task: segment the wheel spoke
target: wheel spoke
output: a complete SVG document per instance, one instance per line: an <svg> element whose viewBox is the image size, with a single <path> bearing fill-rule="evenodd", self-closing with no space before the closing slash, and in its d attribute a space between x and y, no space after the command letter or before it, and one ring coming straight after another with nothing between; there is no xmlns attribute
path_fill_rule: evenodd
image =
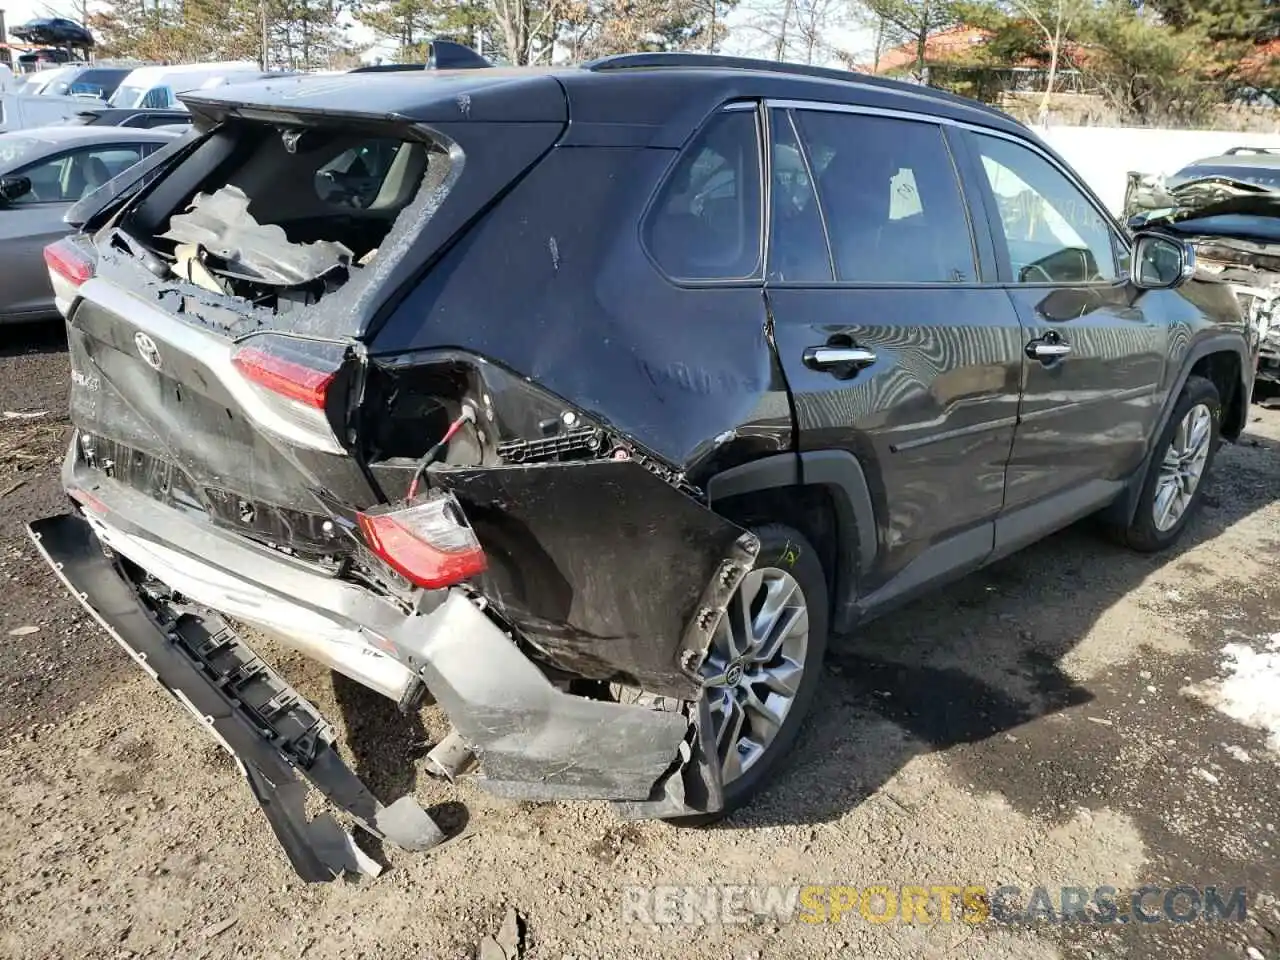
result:
<svg viewBox="0 0 1280 960"><path fill-rule="evenodd" d="M1197 457L1203 448L1207 445L1210 435L1211 418L1203 407L1197 406L1188 417L1193 417L1189 434L1189 440L1187 452Z"/></svg>
<svg viewBox="0 0 1280 960"><path fill-rule="evenodd" d="M740 738L745 717L745 713L742 707L731 693L726 693L721 699L720 711L724 718L723 722L718 728L716 736L717 748L722 759L726 758L733 753Z"/></svg>
<svg viewBox="0 0 1280 960"><path fill-rule="evenodd" d="M735 752L737 769L741 772L750 768L764 754L766 746L750 738L743 738ZM723 777L726 782L729 778L726 773Z"/></svg>
<svg viewBox="0 0 1280 960"><path fill-rule="evenodd" d="M751 676L750 680L763 684L770 691L785 697L794 697L798 691L804 670L803 666L790 658L784 657L780 664L762 669L759 673Z"/></svg>
<svg viewBox="0 0 1280 960"><path fill-rule="evenodd" d="M1178 424L1171 442L1171 449L1180 460L1187 448L1187 439L1189 414L1181 419Z"/></svg>
<svg viewBox="0 0 1280 960"><path fill-rule="evenodd" d="M768 664L776 657L786 640L803 630L807 633L808 623L807 609L802 606L784 609L775 620L768 635L762 637L755 651L754 659L761 664Z"/></svg>
<svg viewBox="0 0 1280 960"><path fill-rule="evenodd" d="M1158 485L1154 508L1156 526L1162 530L1167 529L1173 522L1170 518L1180 495L1180 485L1174 477L1167 482L1163 481Z"/></svg>
<svg viewBox="0 0 1280 960"><path fill-rule="evenodd" d="M762 699L751 686L744 687L746 694L742 704L750 719L752 732L765 745L772 741L781 727L785 714L785 709L779 710L767 701Z"/></svg>
<svg viewBox="0 0 1280 960"><path fill-rule="evenodd" d="M764 572L756 570L747 575L734 598L729 604L726 616L728 635L728 650L730 659L737 659L749 651L753 639L751 608L754 599L763 584Z"/></svg>
<svg viewBox="0 0 1280 960"><path fill-rule="evenodd" d="M753 642L752 653L758 655L761 650L768 645L780 620L788 611L788 605L799 587L792 577L772 577L765 581L766 594L763 604L752 625Z"/></svg>

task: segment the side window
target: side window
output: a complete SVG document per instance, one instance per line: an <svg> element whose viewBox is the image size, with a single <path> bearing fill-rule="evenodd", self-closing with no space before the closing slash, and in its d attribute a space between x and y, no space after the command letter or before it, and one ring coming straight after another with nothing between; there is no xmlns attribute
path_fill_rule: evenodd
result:
<svg viewBox="0 0 1280 960"><path fill-rule="evenodd" d="M1117 247L1107 221L1085 195L1051 163L1032 150L1002 138L974 134L982 166L995 199L1013 273L1017 283L1063 283L1112 282L1118 278Z"/></svg>
<svg viewBox="0 0 1280 960"><path fill-rule="evenodd" d="M651 255L669 276L684 279L744 279L758 275L760 267L761 181L756 113L748 109L720 113L709 122L681 157L660 190L644 229L645 243Z"/></svg>
<svg viewBox="0 0 1280 960"><path fill-rule="evenodd" d="M848 282L899 283L930 282L972 282L977 277L971 229L956 170L940 127L931 123L826 111L802 110L794 114L810 158L834 257L837 279Z"/></svg>
<svg viewBox="0 0 1280 960"><path fill-rule="evenodd" d="M170 107L172 102L172 97L169 86L157 86L148 91L144 99L139 105L144 108L161 109Z"/></svg>
<svg viewBox="0 0 1280 960"><path fill-rule="evenodd" d="M789 112L781 110L771 110L771 161L772 165L770 239L768 255L768 278L775 281L832 281L832 270L830 256L821 215L807 159L801 150Z"/></svg>
<svg viewBox="0 0 1280 960"><path fill-rule="evenodd" d="M17 204L75 202L86 196L141 159L142 147L136 143L78 150L44 161L17 172L31 181L31 191L13 202Z"/></svg>

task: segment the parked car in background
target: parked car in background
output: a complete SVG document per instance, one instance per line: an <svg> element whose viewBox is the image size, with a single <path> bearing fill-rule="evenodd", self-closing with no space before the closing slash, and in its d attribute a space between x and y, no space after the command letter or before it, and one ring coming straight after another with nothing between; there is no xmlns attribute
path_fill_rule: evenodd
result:
<svg viewBox="0 0 1280 960"><path fill-rule="evenodd" d="M26 95L64 95L106 102L122 82L135 68L87 65L70 65L34 75L22 92Z"/></svg>
<svg viewBox="0 0 1280 960"><path fill-rule="evenodd" d="M120 84L108 101L109 106L119 108L132 108L173 109L181 105L177 95L208 86L250 79L263 75L261 69L256 63L203 63L172 66L149 66L135 69Z"/></svg>
<svg viewBox="0 0 1280 960"><path fill-rule="evenodd" d="M21 87L18 92L0 95L0 133L62 123L86 108L87 100L77 97L49 95L31 96L21 92Z"/></svg>
<svg viewBox="0 0 1280 960"><path fill-rule="evenodd" d="M1131 229L1161 229L1189 240L1197 250L1199 271L1232 286L1243 315L1261 338L1254 399L1267 399L1280 393L1280 148L1241 145L1220 155L1195 161L1166 178L1130 173L1124 209Z"/></svg>
<svg viewBox="0 0 1280 960"><path fill-rule="evenodd" d="M175 137L172 133L126 128L58 126L0 135L0 323L47 319L58 316L42 255L44 247L71 231L63 218L71 206Z"/></svg>
<svg viewBox="0 0 1280 960"><path fill-rule="evenodd" d="M114 126L150 129L164 126L189 125L192 120L190 113L184 109L113 108L104 106L79 110L73 117L66 119L67 124L83 126Z"/></svg>
<svg viewBox="0 0 1280 960"><path fill-rule="evenodd" d="M44 17L30 20L9 30L16 37L33 45L54 48L78 48L87 49L93 47L95 42L91 32L83 25L70 19L58 17Z"/></svg>

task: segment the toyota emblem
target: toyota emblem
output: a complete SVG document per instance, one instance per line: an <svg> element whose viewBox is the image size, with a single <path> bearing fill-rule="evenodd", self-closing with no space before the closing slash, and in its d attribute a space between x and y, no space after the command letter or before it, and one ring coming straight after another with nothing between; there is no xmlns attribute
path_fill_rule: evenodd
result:
<svg viewBox="0 0 1280 960"><path fill-rule="evenodd" d="M146 364L155 370L159 370L161 366L161 357L155 341L148 335L142 332L137 332L134 339L139 354Z"/></svg>

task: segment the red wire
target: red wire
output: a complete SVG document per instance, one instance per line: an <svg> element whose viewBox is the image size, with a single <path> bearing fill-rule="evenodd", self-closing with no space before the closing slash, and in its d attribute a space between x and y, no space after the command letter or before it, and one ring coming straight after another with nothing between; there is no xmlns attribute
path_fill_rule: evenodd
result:
<svg viewBox="0 0 1280 960"><path fill-rule="evenodd" d="M472 418L469 411L466 411L451 423L442 437L428 452L429 456L452 439L465 422L469 422ZM415 471L406 499L411 501L416 495L420 479L427 464L425 456Z"/></svg>

